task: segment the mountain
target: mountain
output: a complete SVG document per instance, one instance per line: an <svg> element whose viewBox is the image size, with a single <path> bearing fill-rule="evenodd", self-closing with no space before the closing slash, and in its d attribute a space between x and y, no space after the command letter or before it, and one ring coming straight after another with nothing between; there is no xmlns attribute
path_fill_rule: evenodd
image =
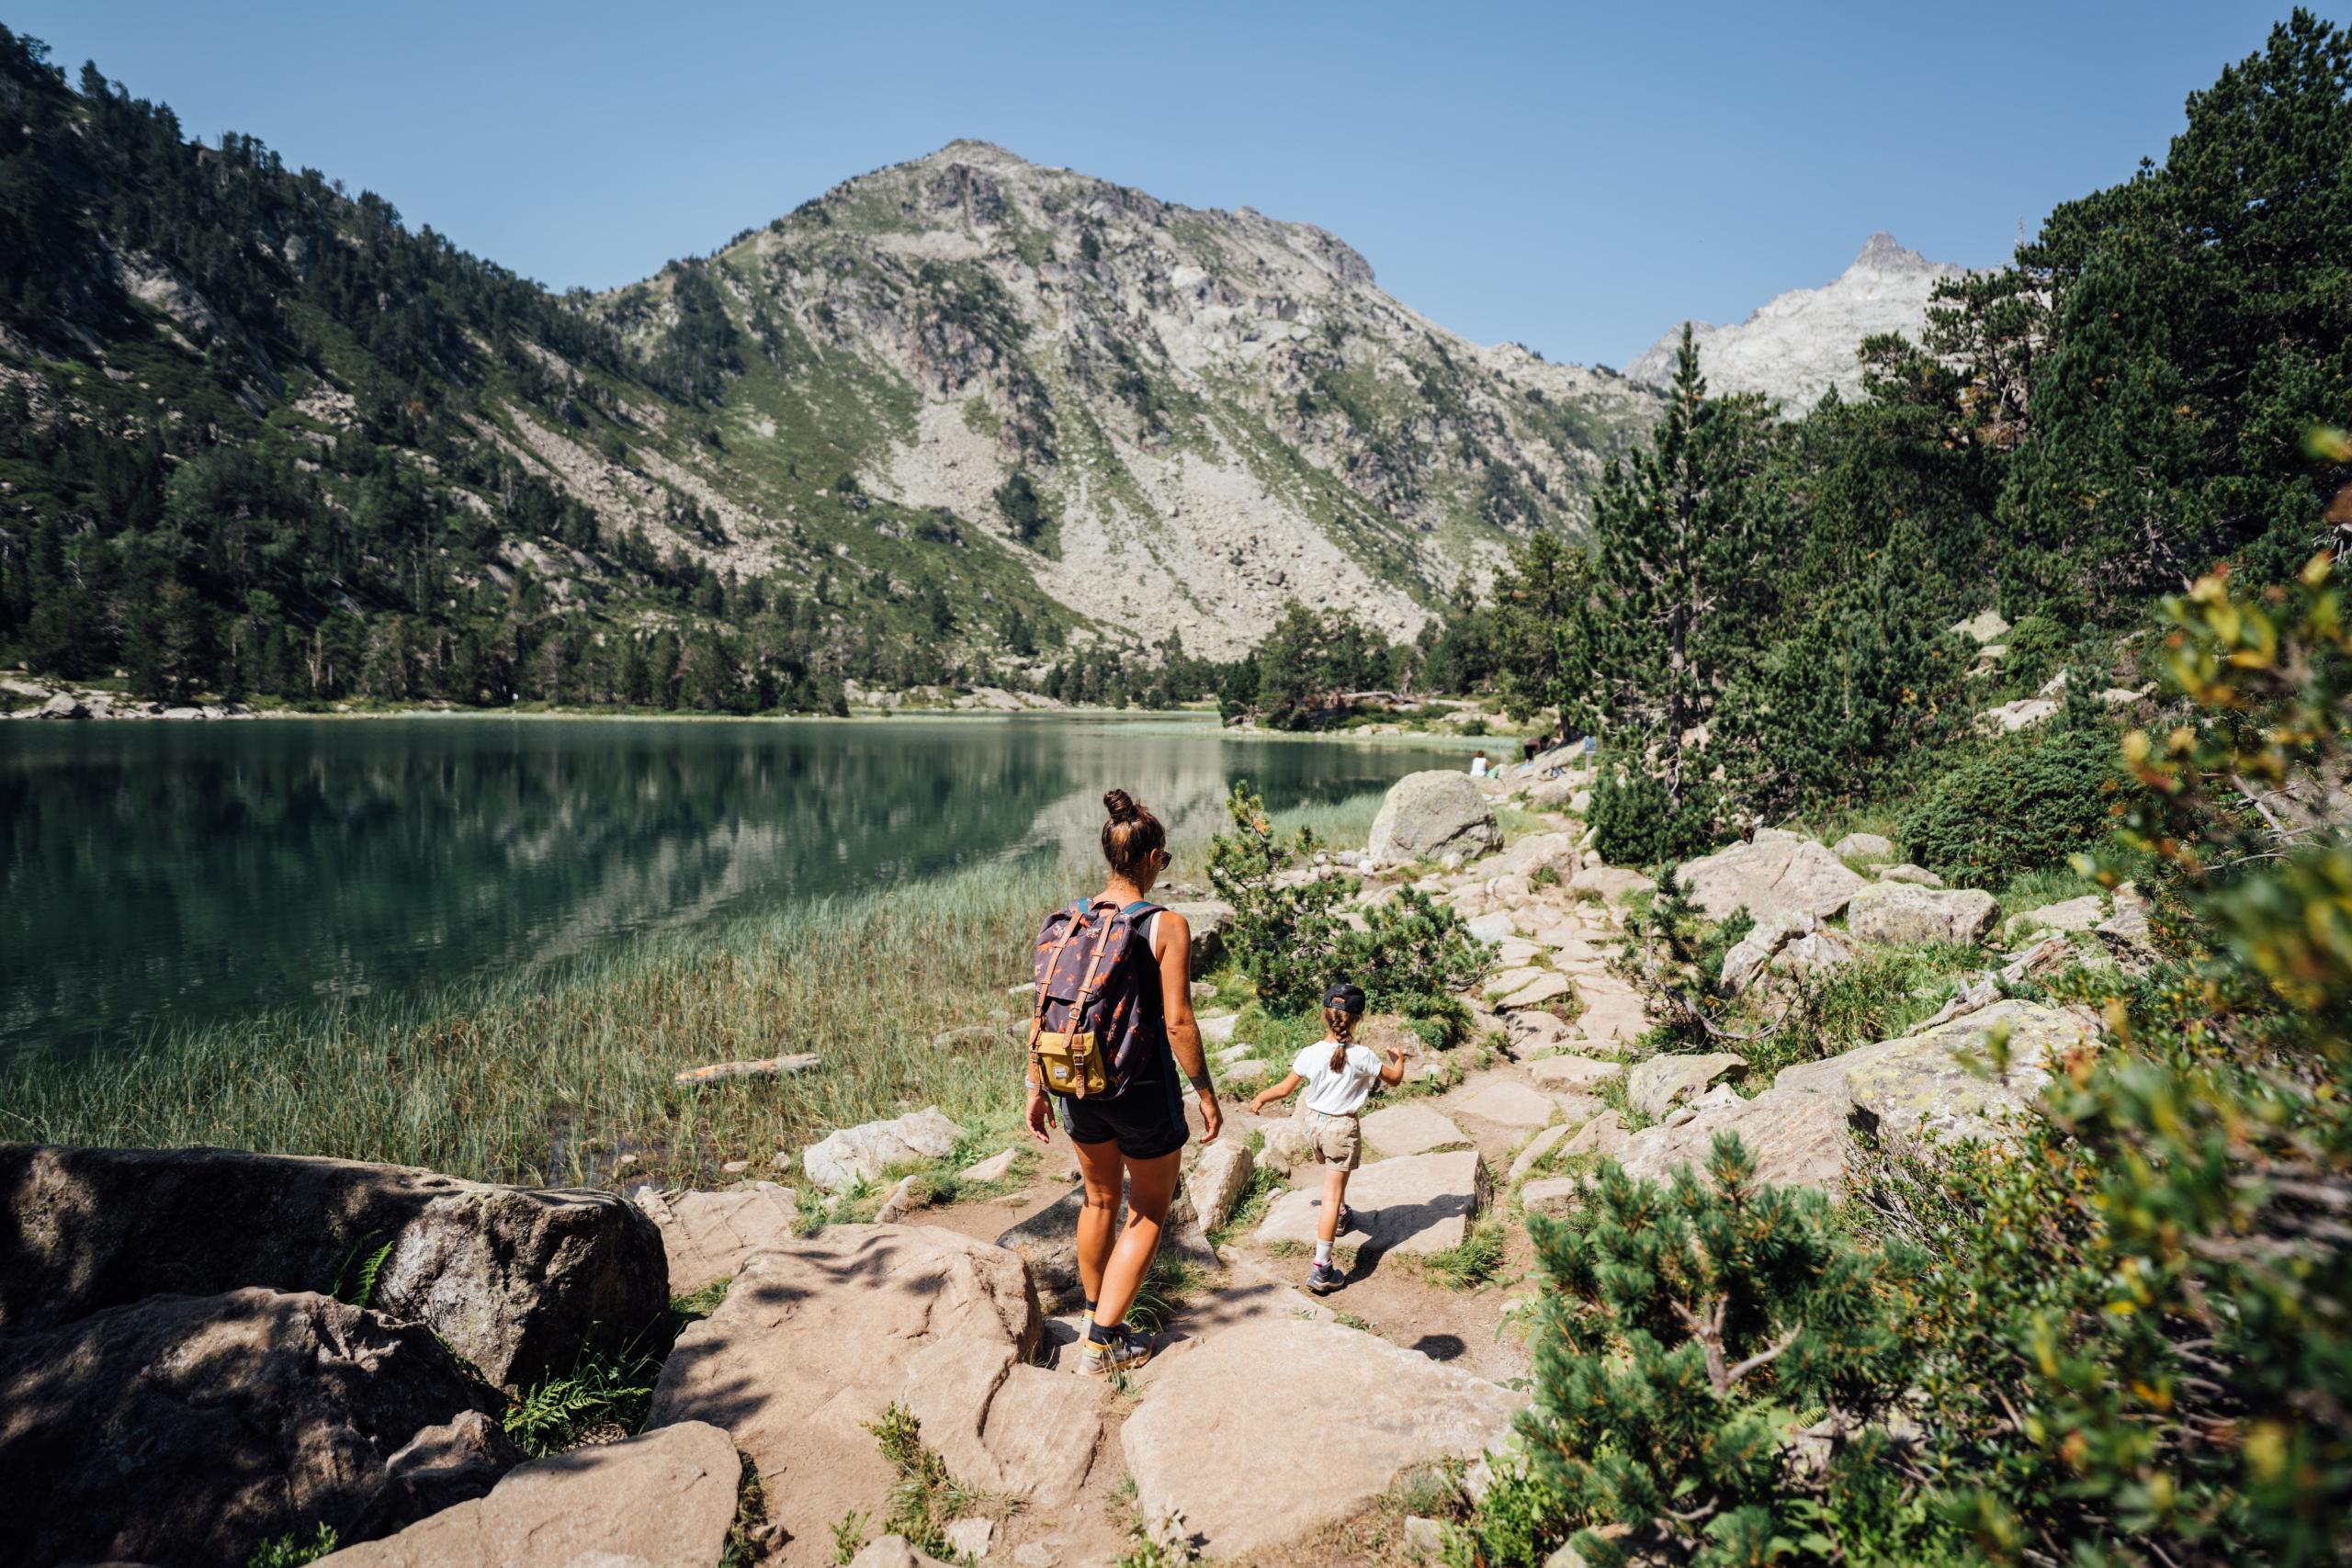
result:
<svg viewBox="0 0 2352 1568"><path fill-rule="evenodd" d="M843 682L1042 682L1085 695L1198 694L1198 661L1253 646L1288 600L1347 610L1396 637L1535 528L1577 525L1603 460L1649 425L1657 395L1622 378L1456 338L1380 291L1364 259L1324 231L1240 211L1195 210L971 141L850 181L718 250L606 295L554 294L241 135L208 146L90 67L71 85L36 41L0 33L0 662L86 679L119 670L151 695L232 690L308 699L621 701L730 710L837 705Z"/></svg>
<svg viewBox="0 0 2352 1568"><path fill-rule="evenodd" d="M853 180L715 254L598 300L597 310L649 357L698 311L733 330L732 341L694 374L715 390L726 457L688 459L745 507L791 518L806 505L787 475L847 471L864 494L955 517L1014 547L1044 592L1084 619L1154 639L1173 628L1192 651L1230 657L1253 643L1286 600L1351 610L1393 637L1418 630L1429 604L1532 527L1576 523L1604 457L1649 423L1654 398L1610 373L1547 363L1515 345L1484 348L1445 332L1380 290L1365 259L1324 230L1240 211L1195 210L973 141Z"/></svg>
<svg viewBox="0 0 2352 1568"><path fill-rule="evenodd" d="M1872 234L1848 270L1822 288L1781 293L1738 324L1678 323L1624 368L1628 379L1661 388L1672 380L1682 327L1690 326L1710 389L1719 393L1758 391L1781 402L1791 416L1807 411L1833 384L1845 395L1860 390L1861 377L1854 353L1864 338L1897 332L1917 342L1934 288L1940 281L1968 276L1966 267L1929 261L1881 231Z"/></svg>

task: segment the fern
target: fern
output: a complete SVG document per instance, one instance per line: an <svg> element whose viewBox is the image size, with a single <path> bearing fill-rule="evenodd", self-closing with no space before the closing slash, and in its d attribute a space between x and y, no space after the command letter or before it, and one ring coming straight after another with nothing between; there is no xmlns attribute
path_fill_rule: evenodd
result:
<svg viewBox="0 0 2352 1568"><path fill-rule="evenodd" d="M322 1522L308 1540L302 1540L298 1532L290 1532L264 1543L254 1551L246 1560L245 1568L300 1568L336 1551L339 1544L337 1531Z"/></svg>
<svg viewBox="0 0 2352 1568"><path fill-rule="evenodd" d="M505 1432L534 1459L571 1449L599 1428L614 1427L625 1435L635 1433L646 1416L659 1363L654 1357L639 1354L610 1357L583 1355L568 1376L544 1381L514 1397L501 1418Z"/></svg>
<svg viewBox="0 0 2352 1568"><path fill-rule="evenodd" d="M345 1303L362 1308L371 1307L380 1272L397 1244L397 1238L386 1241L361 1262L360 1252L381 1233L371 1232L354 1244L336 1270L328 1293ZM354 1262L359 1263L356 1274L352 1273Z"/></svg>

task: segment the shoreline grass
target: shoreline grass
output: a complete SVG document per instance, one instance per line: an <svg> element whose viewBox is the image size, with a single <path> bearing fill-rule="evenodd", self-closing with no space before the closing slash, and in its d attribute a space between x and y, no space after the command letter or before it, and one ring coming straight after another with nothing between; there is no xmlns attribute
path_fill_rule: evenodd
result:
<svg viewBox="0 0 2352 1568"><path fill-rule="evenodd" d="M124 1146L218 1145L421 1166L464 1178L538 1185L711 1184L726 1161L747 1160L754 1176L835 1128L933 1105L966 1126L1011 1129L1018 1120L1022 1054L1012 1033L934 1046L938 1032L1012 1018L1021 1006L1006 988L1027 978L1031 939L1043 912L1094 886L1101 868L1030 856L868 895L822 898L704 931L645 935L614 953L490 977L420 995L201 1026L96 1055L0 1061L0 1139ZM673 1079L684 1067L814 1051L820 1066L799 1077L679 1088ZM1280 814L1342 845L1363 841L1382 795L1374 792Z"/></svg>

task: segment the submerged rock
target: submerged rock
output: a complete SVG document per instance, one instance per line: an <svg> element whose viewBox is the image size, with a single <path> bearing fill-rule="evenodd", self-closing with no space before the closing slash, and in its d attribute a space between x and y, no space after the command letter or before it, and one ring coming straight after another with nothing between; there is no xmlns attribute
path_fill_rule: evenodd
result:
<svg viewBox="0 0 2352 1568"><path fill-rule="evenodd" d="M437 1342L432 1330L313 1293L243 1289L213 1295L165 1295L96 1312L63 1325L0 1337L0 1469L10 1502L0 1513L0 1561L15 1563L135 1562L164 1568L242 1562L266 1540L326 1525L345 1540L366 1540L483 1494L523 1457L497 1424L502 1399Z"/></svg>

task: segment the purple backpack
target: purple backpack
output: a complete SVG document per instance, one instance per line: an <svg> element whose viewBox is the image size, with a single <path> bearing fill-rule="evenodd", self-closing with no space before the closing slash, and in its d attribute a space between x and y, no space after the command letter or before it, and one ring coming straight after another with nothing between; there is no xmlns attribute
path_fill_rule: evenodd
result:
<svg viewBox="0 0 2352 1568"><path fill-rule="evenodd" d="M1160 977L1148 936L1150 919L1161 907L1140 900L1125 907L1081 900L1050 913L1039 930L1035 952L1035 1005L1029 1046L1047 1089L1078 1099L1122 1092L1151 1045L1160 1038Z"/></svg>

